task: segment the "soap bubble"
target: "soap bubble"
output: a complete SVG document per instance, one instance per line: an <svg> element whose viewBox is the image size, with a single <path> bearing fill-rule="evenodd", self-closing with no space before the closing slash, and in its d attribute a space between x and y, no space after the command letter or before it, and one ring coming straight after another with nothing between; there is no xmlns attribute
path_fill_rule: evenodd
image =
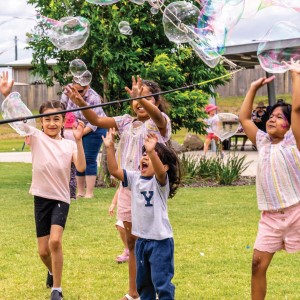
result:
<svg viewBox="0 0 300 300"><path fill-rule="evenodd" d="M125 35L130 35L132 34L132 30L129 23L126 21L121 21L118 25L118 26L120 33L124 34Z"/></svg>
<svg viewBox="0 0 300 300"><path fill-rule="evenodd" d="M214 134L219 137L221 141L222 141L231 137L237 132L240 126L239 120L238 116L235 115L231 113L220 113L211 118L211 129Z"/></svg>
<svg viewBox="0 0 300 300"><path fill-rule="evenodd" d="M51 42L58 48L62 50L75 50L81 48L85 43L89 35L90 28L90 24L88 20L82 17L65 17L61 19L59 24L52 27L48 35Z"/></svg>
<svg viewBox="0 0 300 300"><path fill-rule="evenodd" d="M295 25L289 22L278 22L272 26L263 39L264 42L259 43L257 54L258 59L262 68L266 71L270 73L283 73L289 70L289 66L285 62L291 61L291 59L298 60L300 59L300 49L298 45L299 41L300 31Z"/></svg>
<svg viewBox="0 0 300 300"><path fill-rule="evenodd" d="M146 0L131 0L129 1L138 5L143 5L145 1Z"/></svg>
<svg viewBox="0 0 300 300"><path fill-rule="evenodd" d="M151 7L150 12L154 15L158 13L159 11L160 10L154 7Z"/></svg>
<svg viewBox="0 0 300 300"><path fill-rule="evenodd" d="M85 0L90 3L95 4L102 6L109 5L119 2L119 0Z"/></svg>
<svg viewBox="0 0 300 300"><path fill-rule="evenodd" d="M86 86L89 85L92 80L92 76L91 72L87 70L88 71L86 71L80 76L74 76L73 79L75 82L82 86Z"/></svg>
<svg viewBox="0 0 300 300"><path fill-rule="evenodd" d="M183 43L188 42L195 39L195 34L193 29L197 24L198 17L200 13L200 10L190 2L180 1L176 1L178 2L173 2L168 5L165 9L163 15L163 24L165 33L169 40L176 43Z"/></svg>
<svg viewBox="0 0 300 300"><path fill-rule="evenodd" d="M70 71L73 76L77 76L77 77L82 75L87 69L86 64L80 59L76 59L72 61L71 61L69 65L69 67Z"/></svg>
<svg viewBox="0 0 300 300"><path fill-rule="evenodd" d="M3 119L8 120L6 119L21 118L31 116L33 116L31 112L24 103L21 99L21 95L17 92L13 92L12 94L11 92L3 102L1 107ZM18 122L8 123L18 134L22 136L26 136L29 135L25 128L24 123L23 121L16 121ZM35 119L29 119L26 123L27 125L35 127L36 125Z"/></svg>
<svg viewBox="0 0 300 300"><path fill-rule="evenodd" d="M148 0L148 3L153 7L157 9L158 9L163 5L164 1L165 0Z"/></svg>

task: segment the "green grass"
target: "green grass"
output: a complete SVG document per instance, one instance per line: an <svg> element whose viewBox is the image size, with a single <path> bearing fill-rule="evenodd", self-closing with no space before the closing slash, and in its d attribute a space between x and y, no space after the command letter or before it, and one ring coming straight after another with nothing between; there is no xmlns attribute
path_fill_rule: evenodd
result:
<svg viewBox="0 0 300 300"><path fill-rule="evenodd" d="M225 299L232 300L250 299L250 287L252 248L255 239L259 214L256 203L254 186L206 188L180 188L175 198L169 201L169 217L174 230L175 250L175 276L173 281L176 287L176 299L182 300L186 299L197 300ZM114 261L115 256L121 253L122 246L114 226L115 219L108 216L107 211L115 189L96 189L94 199L72 202L64 237L64 260L63 285L65 300L83 299L88 300L102 300L119 299L127 290L127 264L118 265ZM49 299L49 291L45 287L46 271L38 256L36 243L32 196L28 194L31 178L31 165L18 163L0 163L0 246L0 299L10 300L21 299ZM269 269L268 293L267 300L288 299L299 299L299 254L289 255L284 252L276 254Z"/></svg>

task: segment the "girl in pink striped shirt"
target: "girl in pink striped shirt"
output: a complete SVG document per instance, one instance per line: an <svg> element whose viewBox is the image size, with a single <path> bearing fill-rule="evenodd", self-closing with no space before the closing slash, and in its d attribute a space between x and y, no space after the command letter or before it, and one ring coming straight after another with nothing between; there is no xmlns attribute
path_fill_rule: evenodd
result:
<svg viewBox="0 0 300 300"><path fill-rule="evenodd" d="M296 252L300 250L300 154L300 73L300 61L295 62L291 60L290 67L293 87L292 106L282 101L278 101L270 110L270 117L266 124L266 133L258 129L255 124L251 119L252 107L257 90L266 84L274 80L274 76L267 78L261 78L253 82L250 87L242 105L239 116L243 127L246 134L253 144L257 146L258 154L258 165L256 183L258 207L261 212L261 217L259 222L257 238L255 242L252 263L252 276L251 287L252 299L256 300L265 298L267 289L266 273L269 265L275 253L283 249L291 253Z"/></svg>

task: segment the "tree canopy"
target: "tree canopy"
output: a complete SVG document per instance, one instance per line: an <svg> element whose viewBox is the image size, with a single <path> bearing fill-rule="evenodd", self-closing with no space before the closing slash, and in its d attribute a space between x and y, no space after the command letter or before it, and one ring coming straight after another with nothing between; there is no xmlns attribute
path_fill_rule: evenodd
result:
<svg viewBox="0 0 300 300"><path fill-rule="evenodd" d="M131 85L131 76L140 74L144 78L151 79L158 82L162 90L168 90L204 81L224 75L226 71L222 64L212 69L206 66L189 47L185 45L179 46L169 41L164 33L161 13L154 15L150 13L150 5L146 2L141 6L128 1L121 1L112 5L102 6L91 4L83 0L77 0L69 3L68 8L73 16L81 16L86 18L90 21L91 27L90 35L85 45L80 49L73 51L63 51L56 48L46 36L38 39L31 39L30 46L33 50L33 62L36 71L44 77L48 85L52 85L54 78L63 86L72 80L69 71L69 62L76 58L83 59L93 76L92 87L105 97L105 101L128 98L123 87ZM203 107L208 101L209 96L213 94L213 90L217 85L224 84L224 80L218 80L200 88L169 94L165 96L171 106L169 111L174 131L184 127L198 133L203 133L204 127L200 119L206 116L203 112ZM41 15L57 20L68 15L64 0L29 0L28 3L34 4ZM124 20L129 22L133 32L131 36L120 34L118 27L119 22ZM53 68L53 76L49 76L46 61L50 58L55 58L59 61ZM122 114L125 106L111 108L110 112Z"/></svg>

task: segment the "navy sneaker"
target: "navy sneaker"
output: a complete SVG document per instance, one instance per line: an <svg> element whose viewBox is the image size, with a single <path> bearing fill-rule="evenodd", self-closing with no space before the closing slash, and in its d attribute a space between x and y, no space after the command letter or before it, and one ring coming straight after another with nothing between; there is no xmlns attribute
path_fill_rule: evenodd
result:
<svg viewBox="0 0 300 300"><path fill-rule="evenodd" d="M52 288L53 286L53 276L51 275L50 274L48 270L47 274L46 283L46 287L48 288Z"/></svg>
<svg viewBox="0 0 300 300"><path fill-rule="evenodd" d="M56 290L53 290L51 294L51 296L50 300L59 300L63 299L63 297L62 293Z"/></svg>

